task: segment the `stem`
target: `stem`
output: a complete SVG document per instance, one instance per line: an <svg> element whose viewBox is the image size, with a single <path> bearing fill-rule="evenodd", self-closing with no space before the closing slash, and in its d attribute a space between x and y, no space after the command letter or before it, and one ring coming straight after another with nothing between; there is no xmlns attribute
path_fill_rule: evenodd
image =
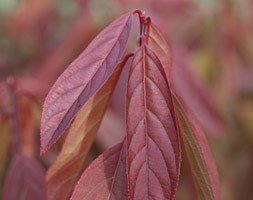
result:
<svg viewBox="0 0 253 200"><path fill-rule="evenodd" d="M138 14L139 18L140 26L140 36L139 43L140 47L143 43L148 43L149 35L149 33L151 21L150 17L146 17L145 15L145 11L141 12L140 10L137 10L133 12L137 14Z"/></svg>
<svg viewBox="0 0 253 200"><path fill-rule="evenodd" d="M137 14L138 14L139 18L140 26L140 34L139 45L141 46L143 41L142 40L142 36L145 35L145 22L146 18L145 15L145 11L143 11L143 12L139 10L136 10L132 13Z"/></svg>
<svg viewBox="0 0 253 200"><path fill-rule="evenodd" d="M150 33L150 29L151 21L150 17L147 17L145 23L145 29L146 43L148 43Z"/></svg>

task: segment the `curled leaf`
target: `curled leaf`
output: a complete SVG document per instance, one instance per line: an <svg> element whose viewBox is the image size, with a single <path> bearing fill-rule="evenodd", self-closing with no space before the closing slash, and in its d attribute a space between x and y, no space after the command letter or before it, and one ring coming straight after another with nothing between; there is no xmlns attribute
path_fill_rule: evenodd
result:
<svg viewBox="0 0 253 200"><path fill-rule="evenodd" d="M219 179L216 164L214 159L209 145L204 133L198 124L195 118L189 109L185 106L183 101L178 97L174 96L174 98L179 116L180 124L182 129L181 134L186 151L187 155L191 168L191 170L195 184L199 199L212 200L220 200L221 198Z"/></svg>
<svg viewBox="0 0 253 200"><path fill-rule="evenodd" d="M178 183L179 171L181 155L178 132L176 122L176 118L169 85L161 63L152 50L148 46L143 45L136 52L130 69L127 90L127 168L130 199L173 199Z"/></svg>
<svg viewBox="0 0 253 200"><path fill-rule="evenodd" d="M123 15L114 21L109 25L93 40L85 50L62 74L51 89L45 101L41 121L41 154L47 151L58 139L70 124L77 113L90 97L96 93L108 79L112 75L113 71L124 52L130 31L132 19L132 12L126 13L128 14Z"/></svg>

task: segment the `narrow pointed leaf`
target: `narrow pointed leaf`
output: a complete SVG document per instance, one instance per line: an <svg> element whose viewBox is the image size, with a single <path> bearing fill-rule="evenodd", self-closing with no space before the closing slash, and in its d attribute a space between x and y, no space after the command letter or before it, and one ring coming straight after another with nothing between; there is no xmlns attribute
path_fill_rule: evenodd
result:
<svg viewBox="0 0 253 200"><path fill-rule="evenodd" d="M150 25L149 32L148 45L150 49L152 49L153 52L156 52L156 54L160 61L163 67L168 81L170 82L171 78L171 55L169 47L165 39L162 34L156 26L152 23Z"/></svg>
<svg viewBox="0 0 253 200"><path fill-rule="evenodd" d="M126 156L125 158L126 153L125 142L123 142L111 148L98 157L86 170L82 175L77 185L71 198L71 200L128 200L127 184L126 167Z"/></svg>
<svg viewBox="0 0 253 200"><path fill-rule="evenodd" d="M77 113L92 95L98 91L111 75L116 65L123 55L129 35L132 18L132 12L126 13L128 14L123 15L114 21L109 25L96 37L84 51L62 74L51 89L45 101L41 121L41 154L48 150L58 139L62 134L64 130L66 130Z"/></svg>
<svg viewBox="0 0 253 200"><path fill-rule="evenodd" d="M216 164L214 159L209 145L204 133L198 124L196 120L189 109L187 108L182 100L175 96L174 98L179 116L180 123L182 130L182 137L183 141L191 168L191 170L195 184L199 199L208 200L220 200L221 198L219 179Z"/></svg>
<svg viewBox="0 0 253 200"><path fill-rule="evenodd" d="M144 45L138 49L133 60L129 74L127 94L127 164L130 199L140 200L143 199L173 199L178 184L179 170L181 156L178 131L177 132L176 118L169 86L163 69L161 63L152 50Z"/></svg>
<svg viewBox="0 0 253 200"><path fill-rule="evenodd" d="M21 200L25 199L30 200L34 199L35 200L45 200L46 196L44 184L44 176L45 174L39 163L35 160L26 156L21 154L17 154L14 158L12 162L8 171L7 176L5 181L4 190L3 200Z"/></svg>
<svg viewBox="0 0 253 200"><path fill-rule="evenodd" d="M100 124L108 104L110 98L112 94L125 62L121 62L114 71L113 75L109 78L105 84L95 95L91 97L79 112L77 116L70 127L69 131L64 144L60 153L53 165L49 169L46 176L47 192L48 200L60 200L69 199L74 187L81 175L84 163L86 159L91 146L94 140Z"/></svg>

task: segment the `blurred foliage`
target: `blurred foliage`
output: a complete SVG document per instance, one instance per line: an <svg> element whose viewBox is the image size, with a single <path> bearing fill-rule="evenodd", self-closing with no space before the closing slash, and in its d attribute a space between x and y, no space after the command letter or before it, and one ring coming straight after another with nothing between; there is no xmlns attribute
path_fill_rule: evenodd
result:
<svg viewBox="0 0 253 200"><path fill-rule="evenodd" d="M217 110L227 123L227 128L218 133L213 133L204 126L215 156L220 174L223 200L241 199L248 200L253 199L253 44L253 2L249 0L180 0L176 1L170 0L93 0L76 0L72 1L64 0L0 0L0 97L0 159L1 163L0 172L0 186L2 191L2 185L9 161L13 154L9 147L14 145L9 140L17 135L13 126L17 126L11 117L19 111L10 104L9 87L6 83L7 77L12 76L16 79L15 91L19 97L34 99L28 105L41 107L46 94L58 76L68 65L87 45L106 24L121 13L134 9L145 10L165 35L172 48L172 52L176 52L180 60L188 63L198 82L208 88L207 98L211 99ZM38 158L39 136L39 117L41 110L27 111L29 110L21 101L19 108L22 116L28 114L35 119L32 123L33 128L26 125L20 134L29 146L29 152L36 151L31 155ZM110 113L105 123L106 131L123 132L124 112L118 105L124 105L124 99L122 93L125 84L121 84L117 88L110 107ZM182 166L182 172L177 199L194 199L197 197L191 196L193 190L191 176L187 170L187 163L184 159ZM116 137L106 138L100 133L98 139L93 148L93 156L107 148L109 143L116 143ZM40 160L46 169L54 160L62 144L62 140ZM26 131L34 138L36 145L31 145L27 139ZM123 72L122 80L126 79L127 72ZM181 53L177 49L183 50L187 56ZM115 123L115 117L121 119ZM177 67L176 60L172 67ZM105 145L102 140L108 141ZM34 134L30 133L32 128Z"/></svg>

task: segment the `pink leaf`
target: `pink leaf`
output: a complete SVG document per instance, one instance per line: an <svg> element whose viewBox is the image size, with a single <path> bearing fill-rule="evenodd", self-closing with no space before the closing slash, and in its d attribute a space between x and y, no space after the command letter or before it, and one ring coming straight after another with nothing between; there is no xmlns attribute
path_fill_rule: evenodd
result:
<svg viewBox="0 0 253 200"><path fill-rule="evenodd" d="M125 164L126 159L125 155L126 153L125 146L125 142L112 147L108 150L98 157L86 170L81 177L77 185L71 198L71 200L128 200L127 186L126 167L126 162Z"/></svg>
<svg viewBox="0 0 253 200"><path fill-rule="evenodd" d="M47 151L58 139L70 124L73 119L81 108L94 93L96 93L111 75L115 67L123 55L129 35L132 19L132 11L126 14L121 16L105 28L90 44L85 50L62 74L51 89L45 101L41 121L41 154Z"/></svg>
<svg viewBox="0 0 253 200"><path fill-rule="evenodd" d="M37 200L45 200L46 196L44 184L44 176L45 174L39 163L35 160L24 155L20 154L19 154L14 157L14 158L9 168L5 182L3 199L6 200L19 200L24 199L28 200L32 199Z"/></svg>
<svg viewBox="0 0 253 200"><path fill-rule="evenodd" d="M144 45L136 51L130 70L127 91L127 165L130 199L173 199L178 184L179 170L181 157L181 153L175 113L169 86L166 76L160 61L151 49Z"/></svg>

